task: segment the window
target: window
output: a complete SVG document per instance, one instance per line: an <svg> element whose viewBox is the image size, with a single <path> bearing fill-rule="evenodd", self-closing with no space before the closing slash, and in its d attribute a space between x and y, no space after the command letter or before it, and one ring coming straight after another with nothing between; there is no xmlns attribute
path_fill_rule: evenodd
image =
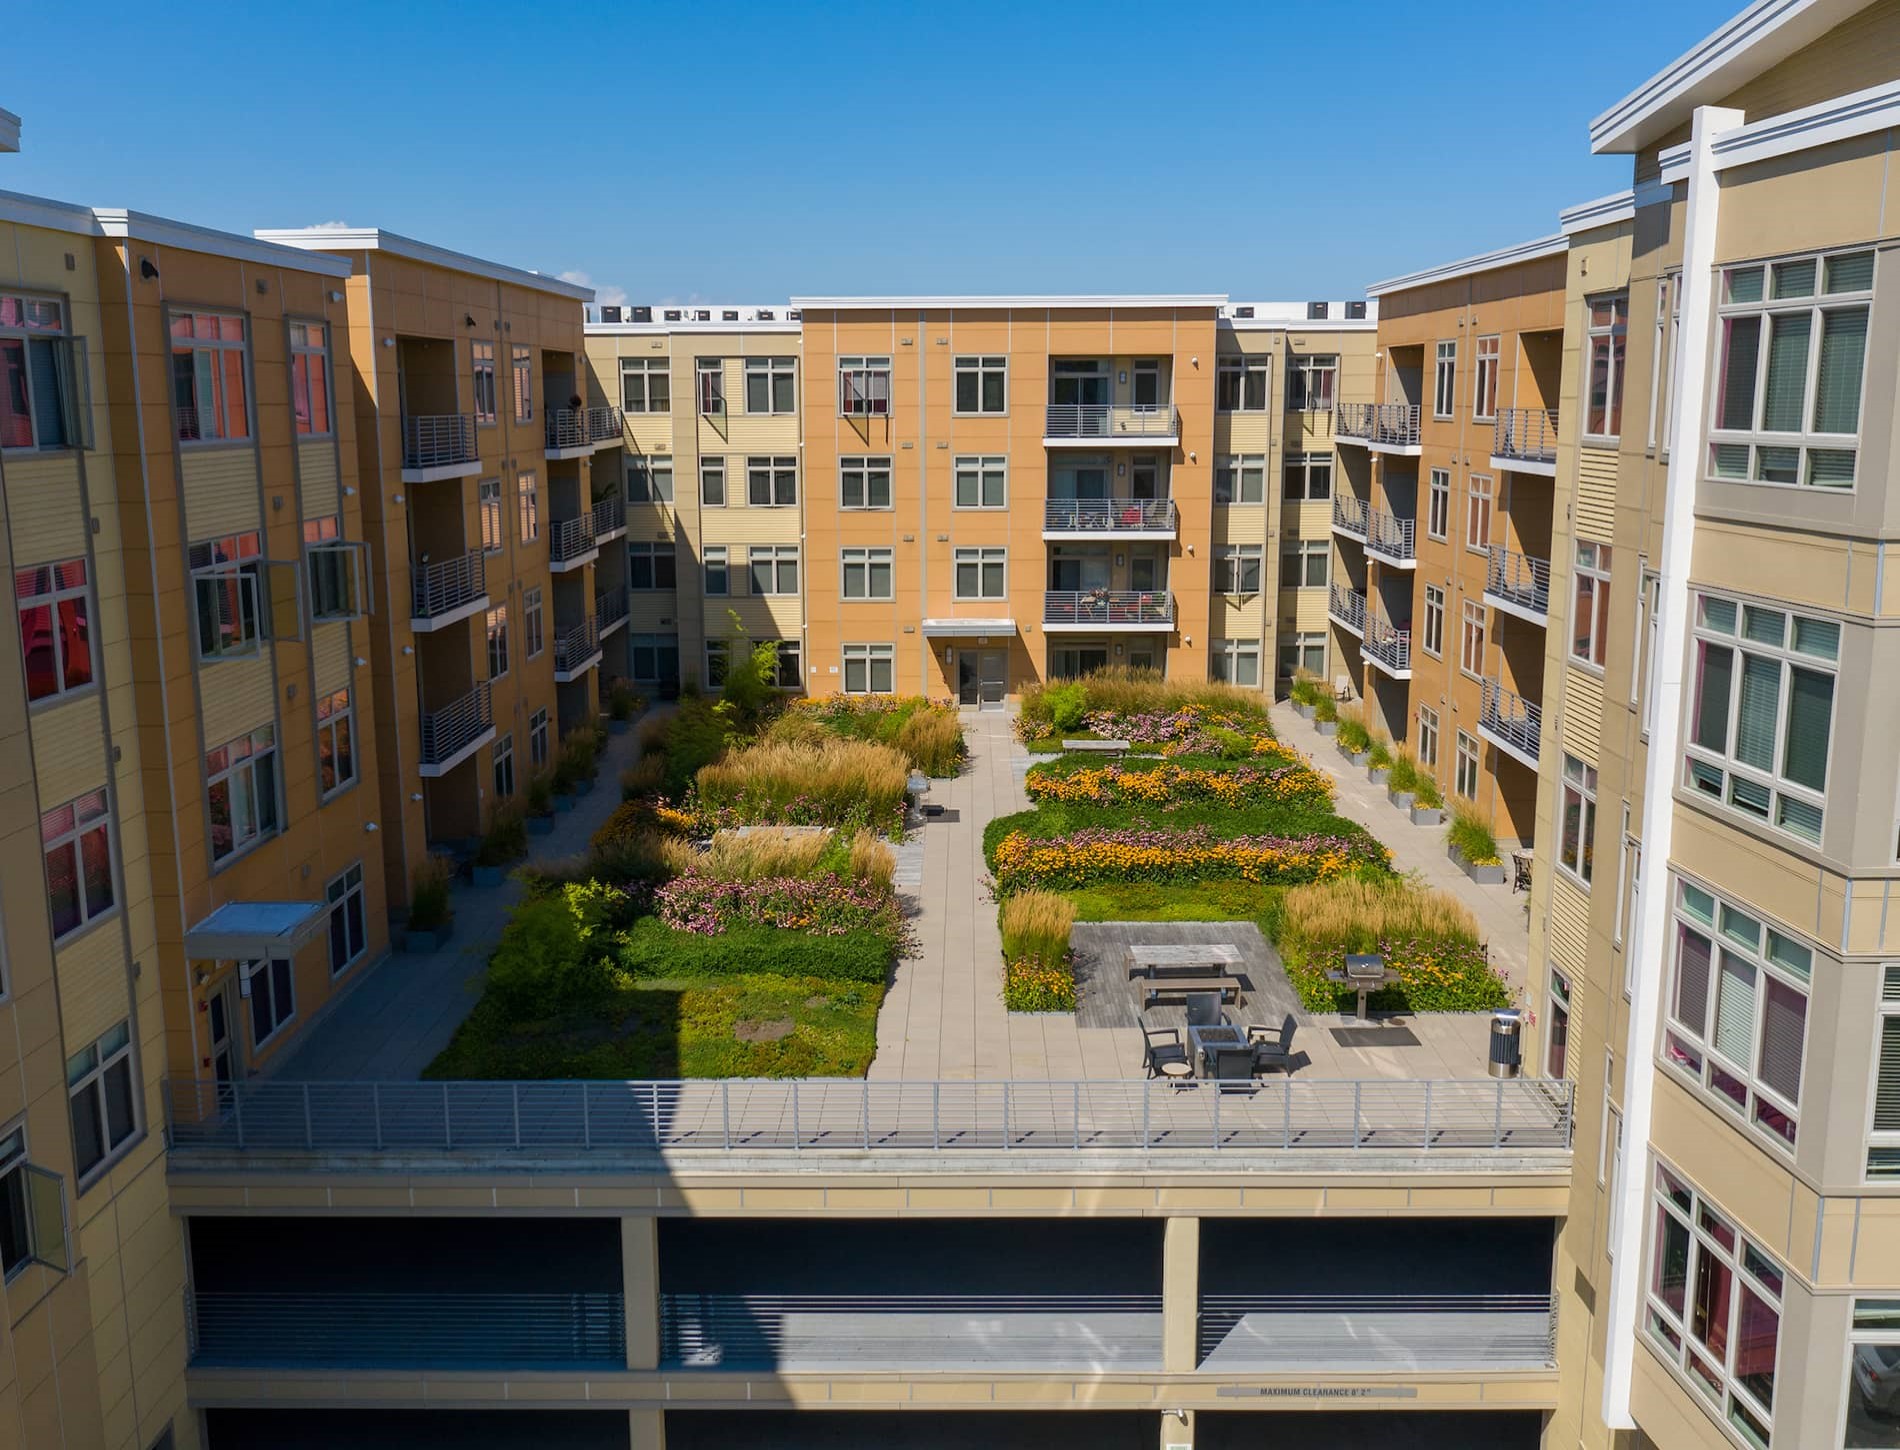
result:
<svg viewBox="0 0 1900 1450"><path fill-rule="evenodd" d="M1467 501L1467 548L1486 552L1490 544L1494 497L1494 482L1489 476L1474 475L1468 480Z"/></svg>
<svg viewBox="0 0 1900 1450"><path fill-rule="evenodd" d="M700 481L702 506L723 508L726 504L726 487L725 462L722 457L702 457L700 464Z"/></svg>
<svg viewBox="0 0 1900 1450"><path fill-rule="evenodd" d="M1591 299L1587 303L1588 325L1587 329L1588 367L1585 434L1592 437L1613 438L1620 436L1623 380L1625 365L1628 315L1627 294Z"/></svg>
<svg viewBox="0 0 1900 1450"><path fill-rule="evenodd" d="M1874 252L1866 251L1724 269L1719 298L1720 351L1708 466L1713 477L1758 483L1843 488L1855 483L1860 410L1874 272Z"/></svg>
<svg viewBox="0 0 1900 1450"><path fill-rule="evenodd" d="M962 509L1002 509L1007 505L1007 458L1002 456L958 457L953 463L955 507Z"/></svg>
<svg viewBox="0 0 1900 1450"><path fill-rule="evenodd" d="M1278 653L1278 672L1280 678L1290 680L1299 670L1323 679L1326 666L1326 636L1322 633L1297 633L1281 642Z"/></svg>
<svg viewBox="0 0 1900 1450"><path fill-rule="evenodd" d="M1456 736L1456 753L1454 777L1454 790L1458 796L1475 801L1478 791L1480 778L1481 758L1480 744L1477 738L1460 729Z"/></svg>
<svg viewBox="0 0 1900 1450"><path fill-rule="evenodd" d="M187 442L241 440L251 437L247 393L248 346L245 320L239 316L210 313L181 313L170 317L173 398L177 438Z"/></svg>
<svg viewBox="0 0 1900 1450"><path fill-rule="evenodd" d="M278 778L274 726L266 725L206 752L205 765L212 860L217 863L247 850L258 841L275 834L278 826Z"/></svg>
<svg viewBox="0 0 1900 1450"><path fill-rule="evenodd" d="M1711 1414L1760 1450L1770 1445L1784 1271L1768 1252L1746 1236L1702 1194L1660 1162L1655 1167L1646 1320L1651 1340L1707 1402Z"/></svg>
<svg viewBox="0 0 1900 1450"><path fill-rule="evenodd" d="M1461 668L1465 673L1474 677L1482 676L1484 668L1485 634L1486 623L1485 608L1481 601L1465 600L1462 605Z"/></svg>
<svg viewBox="0 0 1900 1450"><path fill-rule="evenodd" d="M1570 1031L1571 1005L1570 983L1563 974L1554 969L1549 973L1548 1016L1546 1030L1545 1076L1555 1081L1567 1076L1567 1050Z"/></svg>
<svg viewBox="0 0 1900 1450"><path fill-rule="evenodd" d="M1501 338L1496 335L1477 338L1475 346L1474 417L1479 420L1490 420L1496 418L1501 356Z"/></svg>
<svg viewBox="0 0 1900 1450"><path fill-rule="evenodd" d="M518 480L520 536L524 544L534 542L539 536L539 510L538 479L534 472L521 473Z"/></svg>
<svg viewBox="0 0 1900 1450"><path fill-rule="evenodd" d="M303 523L304 561L312 622L354 619L366 613L361 549L342 541L340 515L307 518Z"/></svg>
<svg viewBox="0 0 1900 1450"><path fill-rule="evenodd" d="M199 658L210 660L254 654L264 633L260 535L253 531L194 544L189 551L198 628Z"/></svg>
<svg viewBox="0 0 1900 1450"><path fill-rule="evenodd" d="M489 609L486 615L486 630L488 677L492 681L505 677L509 671L510 663L507 606L503 604Z"/></svg>
<svg viewBox="0 0 1900 1450"><path fill-rule="evenodd" d="M1289 410L1311 412L1331 412L1335 403L1338 355L1294 356L1289 376L1288 404Z"/></svg>
<svg viewBox="0 0 1900 1450"><path fill-rule="evenodd" d="M954 361L955 413L960 414L1003 414L1007 412L1007 358L1003 356L957 356Z"/></svg>
<svg viewBox="0 0 1900 1450"><path fill-rule="evenodd" d="M722 416L726 410L724 391L724 360L719 358L699 358L695 363L697 405L698 413L703 416Z"/></svg>
<svg viewBox="0 0 1900 1450"><path fill-rule="evenodd" d="M316 709L316 723L320 794L326 797L355 782L354 727L352 690L345 688L319 697Z"/></svg>
<svg viewBox="0 0 1900 1450"><path fill-rule="evenodd" d="M1609 575L1612 549L1607 545L1579 542L1576 547L1575 578L1575 598L1571 628L1571 659L1602 668L1606 660L1610 590Z"/></svg>
<svg viewBox="0 0 1900 1450"><path fill-rule="evenodd" d="M894 596L894 569L893 550L889 548L848 548L841 550L842 596L845 600L891 600Z"/></svg>
<svg viewBox="0 0 1900 1450"><path fill-rule="evenodd" d="M515 784L512 745L512 733L503 733L496 738L492 751L492 771L494 794L503 799L513 796Z"/></svg>
<svg viewBox="0 0 1900 1450"><path fill-rule="evenodd" d="M110 912L115 903L111 819L106 791L101 788L43 813L40 820L45 875L55 943Z"/></svg>
<svg viewBox="0 0 1900 1450"><path fill-rule="evenodd" d="M1873 1140L1868 1153L1866 1177L1871 1180L1890 1181L1900 1178L1900 966L1888 965L1883 969L1880 1001L1878 1066L1874 1085L1872 1122Z"/></svg>
<svg viewBox="0 0 1900 1450"><path fill-rule="evenodd" d="M296 430L299 435L320 436L333 432L327 326L321 323L291 323L290 328L291 370L291 398Z"/></svg>
<svg viewBox="0 0 1900 1450"><path fill-rule="evenodd" d="M844 644L842 648L843 670L843 691L848 694L889 694L894 692L894 672L895 646L891 644Z"/></svg>
<svg viewBox="0 0 1900 1450"><path fill-rule="evenodd" d="M1243 504L1260 503L1264 501L1265 457L1257 455L1225 456L1217 461L1214 479L1214 503L1219 504Z"/></svg>
<svg viewBox="0 0 1900 1450"><path fill-rule="evenodd" d="M1670 448L1678 415L1674 368L1680 339L1681 293L1681 272L1676 272L1669 275L1669 321L1667 363L1665 370L1667 393L1663 437L1660 441L1660 451L1666 457Z"/></svg>
<svg viewBox="0 0 1900 1450"><path fill-rule="evenodd" d="M360 862L351 866L330 881L326 888L326 899L329 904L329 958L332 975L338 975L363 956L367 948L366 909L363 870Z"/></svg>
<svg viewBox="0 0 1900 1450"><path fill-rule="evenodd" d="M129 1021L122 1021L66 1062L77 1176L83 1179L129 1143L137 1131L136 1095Z"/></svg>
<svg viewBox="0 0 1900 1450"><path fill-rule="evenodd" d="M474 413L478 424L488 425L497 422L497 389L495 343L488 341L471 341Z"/></svg>
<svg viewBox="0 0 1900 1450"><path fill-rule="evenodd" d="M1263 559L1263 546L1258 544L1224 544L1217 548L1214 563L1214 588L1217 593L1238 595L1259 593L1261 589L1261 574Z"/></svg>
<svg viewBox="0 0 1900 1450"><path fill-rule="evenodd" d="M755 507L776 507L793 506L797 503L796 456L773 456L748 458L748 503Z"/></svg>
<svg viewBox="0 0 1900 1450"><path fill-rule="evenodd" d="M1283 496L1286 501L1326 501L1332 494L1333 459L1332 454L1313 454L1291 453L1284 459Z"/></svg>
<svg viewBox="0 0 1900 1450"><path fill-rule="evenodd" d="M1439 747L1439 718L1435 709L1421 705L1418 709L1417 727L1417 748L1420 764L1429 767L1435 767L1438 761Z"/></svg>
<svg viewBox="0 0 1900 1450"><path fill-rule="evenodd" d="M1662 1061L1696 1082L1712 1100L1742 1116L1771 1141L1785 1147L1794 1145L1804 1055L1807 999L1813 960L1810 949L1741 909L1684 880L1677 883L1674 918L1674 977L1666 1002Z"/></svg>
<svg viewBox="0 0 1900 1450"><path fill-rule="evenodd" d="M640 542L628 543L628 588L634 591L671 591L677 588L677 559L674 545L669 542Z"/></svg>
<svg viewBox="0 0 1900 1450"><path fill-rule="evenodd" d="M748 414L792 414L795 410L794 359L790 357L747 358L744 363L746 410Z"/></svg>
<svg viewBox="0 0 1900 1450"><path fill-rule="evenodd" d="M728 552L725 546L707 546L703 552L704 574L704 593L708 596L726 596L729 592Z"/></svg>
<svg viewBox="0 0 1900 1450"><path fill-rule="evenodd" d="M1429 474L1427 531L1428 537L1439 540L1447 540L1449 531L1450 489L1450 472L1446 469L1433 468Z"/></svg>
<svg viewBox="0 0 1900 1450"><path fill-rule="evenodd" d="M1643 706L1641 721L1641 735L1646 739L1650 731L1655 705L1654 676L1659 650L1660 575L1643 568L1639 601L1639 626L1642 632L1640 644L1642 659L1641 699ZM1632 705L1638 703L1633 687Z"/></svg>
<svg viewBox="0 0 1900 1450"><path fill-rule="evenodd" d="M1423 614L1420 646L1427 654L1442 658L1444 641L1446 591L1440 586L1426 584L1423 590Z"/></svg>
<svg viewBox="0 0 1900 1450"><path fill-rule="evenodd" d="M669 360L664 358L624 359L620 361L622 408L625 413L665 413L670 411L670 383Z"/></svg>
<svg viewBox="0 0 1900 1450"><path fill-rule="evenodd" d="M728 642L724 640L708 640L705 647L706 655L706 682L709 687L716 688L723 686L728 674L730 654Z"/></svg>
<svg viewBox="0 0 1900 1450"><path fill-rule="evenodd" d="M1282 571L1280 587L1293 589L1325 587L1329 580L1331 546L1328 540L1308 540L1297 543L1282 552Z"/></svg>
<svg viewBox="0 0 1900 1450"><path fill-rule="evenodd" d="M1214 642L1210 662L1210 669L1214 679L1238 685L1258 687L1260 680L1260 641L1256 639L1220 639Z"/></svg>
<svg viewBox="0 0 1900 1450"><path fill-rule="evenodd" d="M533 419L531 348L521 345L511 345L511 367L515 423L529 423Z"/></svg>
<svg viewBox="0 0 1900 1450"><path fill-rule="evenodd" d="M1848 1350L1848 1399L1844 1447L1891 1447L1897 1442L1890 1423L1894 1403L1892 1386L1896 1373L1900 1373L1900 1299L1854 1301Z"/></svg>
<svg viewBox="0 0 1900 1450"><path fill-rule="evenodd" d="M1216 406L1219 411L1264 411L1267 406L1267 387L1268 363L1265 357L1229 357L1220 359L1217 368L1217 385Z"/></svg>
<svg viewBox="0 0 1900 1450"><path fill-rule="evenodd" d="M1455 409L1455 389L1457 345L1455 341L1441 341L1436 344L1433 415L1436 419L1445 420L1453 417Z"/></svg>
<svg viewBox="0 0 1900 1450"><path fill-rule="evenodd" d="M1157 408L1163 401L1161 387L1161 370L1159 361L1152 359L1140 359L1135 361L1132 371L1132 404L1139 409Z"/></svg>
<svg viewBox="0 0 1900 1450"><path fill-rule="evenodd" d="M61 449L74 446L85 434L84 352L65 332L65 311L61 301L0 292L0 449Z"/></svg>
<svg viewBox="0 0 1900 1450"><path fill-rule="evenodd" d="M240 963L241 980L248 986L253 1047L261 1047L293 1018L295 1010L294 975L292 962L282 959L269 959Z"/></svg>
<svg viewBox="0 0 1900 1450"><path fill-rule="evenodd" d="M1659 440L1659 427L1664 416L1663 401L1666 396L1669 402L1668 415L1673 418L1673 370L1675 343L1675 325L1678 318L1680 273L1672 273L1657 279L1652 360L1651 392L1649 400L1646 445L1651 451L1660 448L1665 457L1669 446L1666 425Z"/></svg>
<svg viewBox="0 0 1900 1450"><path fill-rule="evenodd" d="M1596 824L1596 798L1598 775L1596 768L1573 756L1564 754L1560 795L1560 864L1587 887L1593 879L1594 839Z"/></svg>
<svg viewBox="0 0 1900 1450"><path fill-rule="evenodd" d="M756 595L780 595L795 596L798 592L798 545L762 546L749 546L750 592Z"/></svg>
<svg viewBox="0 0 1900 1450"><path fill-rule="evenodd" d="M543 589L539 586L523 591L522 602L525 654L528 659L537 658L545 649L545 622Z"/></svg>
<svg viewBox="0 0 1900 1450"><path fill-rule="evenodd" d="M478 487L478 504L480 519L482 550L488 555L502 552L505 545L504 539L501 479L497 478L480 480Z"/></svg>
<svg viewBox="0 0 1900 1450"><path fill-rule="evenodd" d="M36 1261L63 1273L70 1266L63 1185L59 1176L28 1161L25 1127L23 1123L0 1137L0 1279L11 1280L18 1270Z"/></svg>
<svg viewBox="0 0 1900 1450"><path fill-rule="evenodd" d="M961 600L989 599L998 600L1007 598L1007 549L1000 547L958 548L953 551L954 596Z"/></svg>
<svg viewBox="0 0 1900 1450"><path fill-rule="evenodd" d="M890 357L839 357L839 411L842 416L889 416L891 396L891 361Z"/></svg>
<svg viewBox="0 0 1900 1450"><path fill-rule="evenodd" d="M846 509L888 509L893 506L891 457L887 456L852 456L840 458L840 507Z"/></svg>
<svg viewBox="0 0 1900 1450"><path fill-rule="evenodd" d="M627 460L627 496L632 501L672 503L676 500L672 455L633 456Z"/></svg>
<svg viewBox="0 0 1900 1450"><path fill-rule="evenodd" d="M1703 593L1696 595L1693 634L1695 676L1686 764L1687 784L1711 799L1811 842L1819 842L1823 816L1840 628L1838 623Z"/></svg>
<svg viewBox="0 0 1900 1450"><path fill-rule="evenodd" d="M803 683L800 643L796 640L780 640L775 642L777 647L776 668L771 683L781 689L802 689Z"/></svg>
<svg viewBox="0 0 1900 1450"><path fill-rule="evenodd" d="M16 603L29 702L47 699L86 687L93 682L92 645L90 629L92 610L86 560L73 560L16 570Z"/></svg>
<svg viewBox="0 0 1900 1450"><path fill-rule="evenodd" d="M634 681L646 684L677 682L679 678L679 655L677 635L634 635L629 638L629 667Z"/></svg>

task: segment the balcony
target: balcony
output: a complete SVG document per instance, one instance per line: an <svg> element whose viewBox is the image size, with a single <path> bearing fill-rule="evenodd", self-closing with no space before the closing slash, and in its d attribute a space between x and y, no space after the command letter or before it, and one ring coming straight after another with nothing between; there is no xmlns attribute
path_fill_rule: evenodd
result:
<svg viewBox="0 0 1900 1450"><path fill-rule="evenodd" d="M550 568L554 573L567 572L593 562L598 556L594 510L590 510L578 518L556 521L551 524L549 534Z"/></svg>
<svg viewBox="0 0 1900 1450"><path fill-rule="evenodd" d="M1363 654L1366 660L1393 679L1408 681L1411 677L1410 647L1411 641L1409 629L1399 629L1375 615L1368 615L1363 636Z"/></svg>
<svg viewBox="0 0 1900 1450"><path fill-rule="evenodd" d="M1546 560L1530 557L1493 545L1489 550L1489 559L1483 596L1486 602L1500 610L1541 626L1547 624L1549 600L1549 565Z"/></svg>
<svg viewBox="0 0 1900 1450"><path fill-rule="evenodd" d="M623 586L595 594L595 617L598 627L598 637L603 639L626 623L629 610L628 590Z"/></svg>
<svg viewBox="0 0 1900 1450"><path fill-rule="evenodd" d="M417 563L412 570L412 592L411 629L417 633L437 631L486 610L490 602L486 591L484 554L479 548L460 556L442 561Z"/></svg>
<svg viewBox="0 0 1900 1450"><path fill-rule="evenodd" d="M1145 591L1099 589L1078 591L1047 591L1045 597L1043 625L1046 632L1111 631L1165 631L1173 628L1174 615L1171 591L1163 590Z"/></svg>
<svg viewBox="0 0 1900 1450"><path fill-rule="evenodd" d="M1172 540L1177 536L1177 509L1172 499L1050 499L1046 503L1042 535L1044 539L1097 538Z"/></svg>
<svg viewBox="0 0 1900 1450"><path fill-rule="evenodd" d="M1539 765L1541 726L1541 709L1502 686L1499 681L1488 679L1482 682L1481 706L1478 721L1478 733L1502 752L1535 771Z"/></svg>
<svg viewBox="0 0 1900 1450"><path fill-rule="evenodd" d="M461 697L441 708L423 711L420 718L421 748L419 771L424 778L438 778L446 775L495 737L490 684L484 679Z"/></svg>
<svg viewBox="0 0 1900 1450"><path fill-rule="evenodd" d="M1331 583L1329 594L1329 616L1347 631L1363 639L1365 634L1367 602L1365 594L1338 583Z"/></svg>
<svg viewBox="0 0 1900 1450"><path fill-rule="evenodd" d="M590 615L579 623L556 633L554 640L554 678L557 683L567 683L577 680L600 662L602 655L597 619Z"/></svg>
<svg viewBox="0 0 1900 1450"><path fill-rule="evenodd" d="M1369 507L1368 501L1339 493L1333 499L1333 532L1365 542L1367 537Z"/></svg>
<svg viewBox="0 0 1900 1450"><path fill-rule="evenodd" d="M1367 509L1366 549L1391 566L1402 569L1416 569L1415 536L1415 520L1400 518L1376 509Z"/></svg>
<svg viewBox="0 0 1900 1450"><path fill-rule="evenodd" d="M604 544L625 536L627 526L626 503L618 492L614 491L596 502L591 509L592 525L596 544Z"/></svg>
<svg viewBox="0 0 1900 1450"><path fill-rule="evenodd" d="M1420 435L1420 406L1411 404L1389 403L1385 404L1340 404L1334 412L1334 431L1336 441L1366 447L1371 451L1404 456L1418 456L1421 450Z"/></svg>
<svg viewBox="0 0 1900 1450"><path fill-rule="evenodd" d="M1558 437L1558 413L1554 410L1524 409L1502 409L1495 420L1491 460L1493 468L1555 477Z"/></svg>
<svg viewBox="0 0 1900 1450"><path fill-rule="evenodd" d="M447 415L405 415L402 419L403 464L401 477L404 483L423 483L443 479L472 476L480 472L481 466L474 414L451 414Z"/></svg>
<svg viewBox="0 0 1900 1450"><path fill-rule="evenodd" d="M623 412L619 407L604 406L585 409L585 432L587 438L596 448L618 446L624 442Z"/></svg>
<svg viewBox="0 0 1900 1450"><path fill-rule="evenodd" d="M1555 1365L1555 1302L1551 1296L1536 1294L1339 1294L1283 1295L1207 1294L1201 1297L1199 1337L1200 1368L1216 1372L1255 1374L1318 1369L1341 1372L1545 1369Z"/></svg>
<svg viewBox="0 0 1900 1450"><path fill-rule="evenodd" d="M1178 412L1172 403L1154 404L1047 404L1044 441L1047 447L1099 447L1105 445L1173 446L1179 443Z"/></svg>

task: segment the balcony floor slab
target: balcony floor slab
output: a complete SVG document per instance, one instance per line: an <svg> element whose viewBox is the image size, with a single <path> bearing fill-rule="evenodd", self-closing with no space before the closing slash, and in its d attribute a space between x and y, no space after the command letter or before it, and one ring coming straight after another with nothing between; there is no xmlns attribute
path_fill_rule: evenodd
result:
<svg viewBox="0 0 1900 1450"><path fill-rule="evenodd" d="M451 479L457 479L476 476L482 472L482 462L478 459L463 462L425 467L404 467L401 471L401 481L406 484L420 484Z"/></svg>
<svg viewBox="0 0 1900 1450"><path fill-rule="evenodd" d="M490 606L490 597L484 593L464 604L437 614L426 616L411 616L410 625L412 632L417 634L435 632L487 611Z"/></svg>
<svg viewBox="0 0 1900 1450"><path fill-rule="evenodd" d="M435 779L445 777L462 763L474 755L480 748L494 740L496 736L496 729L492 724L467 744L441 761L430 763L423 763L418 766L418 774L425 779Z"/></svg>
<svg viewBox="0 0 1900 1450"><path fill-rule="evenodd" d="M1525 459L1493 454L1490 458L1491 467L1495 470L1555 478L1557 470L1555 459L1549 461Z"/></svg>

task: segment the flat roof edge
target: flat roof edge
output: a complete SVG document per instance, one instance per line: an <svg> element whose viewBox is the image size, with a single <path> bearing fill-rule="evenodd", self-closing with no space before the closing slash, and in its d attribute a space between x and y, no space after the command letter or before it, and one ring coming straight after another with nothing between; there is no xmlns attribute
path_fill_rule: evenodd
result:
<svg viewBox="0 0 1900 1450"><path fill-rule="evenodd" d="M1562 232L1380 282L1367 288L1368 296L1376 298L1391 293L1557 255L1567 249L1568 241Z"/></svg>
<svg viewBox="0 0 1900 1450"><path fill-rule="evenodd" d="M381 251L448 270L463 272L586 302L595 300L594 289L538 272L480 258L378 228L316 228L259 229L253 234L260 240L308 252Z"/></svg>

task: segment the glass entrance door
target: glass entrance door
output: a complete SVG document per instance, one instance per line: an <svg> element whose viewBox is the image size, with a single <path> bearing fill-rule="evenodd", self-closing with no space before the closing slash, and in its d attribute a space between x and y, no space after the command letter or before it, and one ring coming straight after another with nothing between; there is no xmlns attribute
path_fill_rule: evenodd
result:
<svg viewBox="0 0 1900 1450"><path fill-rule="evenodd" d="M989 709L1002 708L1007 691L1007 651L984 649L960 651L958 658L958 691L960 705Z"/></svg>
<svg viewBox="0 0 1900 1450"><path fill-rule="evenodd" d="M210 999L207 1007L209 1038L209 1054L220 1111L230 1105L236 1074L235 1047L231 1032L232 1015L230 1005L231 986L228 981Z"/></svg>

